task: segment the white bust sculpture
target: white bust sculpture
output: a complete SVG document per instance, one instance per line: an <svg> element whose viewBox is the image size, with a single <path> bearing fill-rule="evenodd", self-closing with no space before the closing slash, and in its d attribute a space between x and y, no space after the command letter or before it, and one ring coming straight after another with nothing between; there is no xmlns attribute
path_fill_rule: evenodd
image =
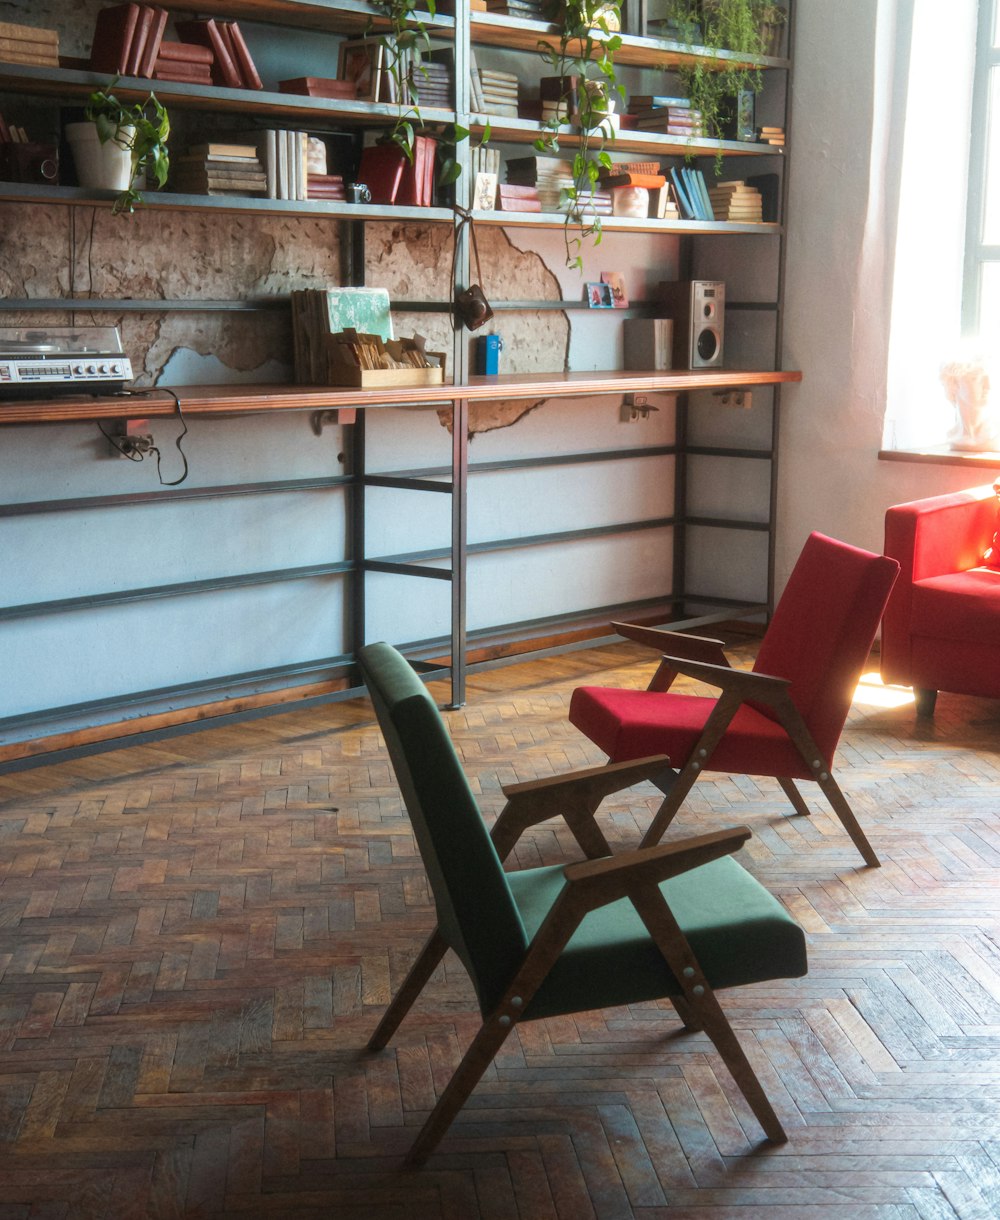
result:
<svg viewBox="0 0 1000 1220"><path fill-rule="evenodd" d="M942 366L940 375L948 400L956 407L958 418L947 438L952 449L967 451L979 451L993 449L996 444L994 425L988 414L988 404L990 385L989 375L981 358L972 358L950 362Z"/></svg>

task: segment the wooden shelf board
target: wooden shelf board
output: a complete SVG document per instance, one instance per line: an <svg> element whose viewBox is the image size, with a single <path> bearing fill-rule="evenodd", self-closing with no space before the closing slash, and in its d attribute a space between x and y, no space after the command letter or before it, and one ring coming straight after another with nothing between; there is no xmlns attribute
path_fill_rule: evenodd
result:
<svg viewBox="0 0 1000 1220"><path fill-rule="evenodd" d="M614 133L614 137L607 140L606 148L608 152L637 151L663 156L683 156L714 157L721 152L723 156L782 156L783 149L772 145L753 142L683 139L658 133L627 129ZM473 136L481 136L489 125L491 143L513 143L530 144L548 132L538 121L508 117L492 117L479 113L470 115L469 126ZM581 141L580 129L569 126L561 126L556 133L561 146L578 147Z"/></svg>
<svg viewBox="0 0 1000 1220"><path fill-rule="evenodd" d="M615 55L615 62L622 65L661 68L672 68L685 64L703 63L709 67L713 64L728 67L741 64L763 68L787 68L790 62L783 58L750 56L728 51L710 53L706 48L690 47L669 40L621 34L621 45ZM557 46L560 33L558 27L549 23L497 14L473 12L471 16L471 38L473 43L536 53L539 41L545 39ZM595 40L601 36L595 32Z"/></svg>
<svg viewBox="0 0 1000 1220"><path fill-rule="evenodd" d="M658 234L675 233L679 235L722 235L743 234L761 236L776 235L781 232L780 226L773 223L741 223L645 219L623 217L601 216L601 230L608 232L654 233ZM555 213L512 212L496 210L473 213L476 224L510 227L540 227L545 228L562 227L565 222L563 217Z"/></svg>
<svg viewBox="0 0 1000 1220"><path fill-rule="evenodd" d="M255 22L329 30L335 32L360 33L369 28L381 29L390 27L388 21L363 0L211 0L211 3L201 6L197 11L216 16L244 19ZM436 33L454 31L454 17L439 12L433 16L428 11L418 11L414 14L426 27ZM171 10L191 11L191 0L164 0L163 6Z"/></svg>
<svg viewBox="0 0 1000 1220"><path fill-rule="evenodd" d="M398 407L439 407L460 398L476 401L590 396L631 392L677 393L690 390L779 384L800 381L803 374L797 371L717 370L642 372L616 370L605 372L517 374L475 377L460 385L367 389L288 385L187 386L174 388L185 416L208 415L219 416L294 410L305 411ZM70 395L46 399L0 399L0 425L84 421L101 419L169 417L178 411L172 394L159 389L108 396Z"/></svg>

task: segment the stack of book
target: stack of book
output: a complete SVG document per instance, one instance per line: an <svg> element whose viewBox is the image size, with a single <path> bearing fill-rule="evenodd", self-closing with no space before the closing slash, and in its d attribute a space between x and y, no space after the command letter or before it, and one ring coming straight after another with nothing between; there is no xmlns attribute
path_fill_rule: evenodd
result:
<svg viewBox="0 0 1000 1220"><path fill-rule="evenodd" d="M558 77L544 77L539 80L540 118L544 124L556 120L563 124L573 123L578 110L578 98L579 78L578 74Z"/></svg>
<svg viewBox="0 0 1000 1220"><path fill-rule="evenodd" d="M213 52L212 79L213 84L240 89L262 89L262 82L237 22L209 19L175 21L175 29L178 37L181 41L206 47Z"/></svg>
<svg viewBox="0 0 1000 1220"><path fill-rule="evenodd" d="M727 181L716 183L709 191L709 198L716 220L743 223L761 223L763 218L763 206L761 192L742 181Z"/></svg>
<svg viewBox="0 0 1000 1220"><path fill-rule="evenodd" d="M574 199L571 193L575 185L571 161L553 157L538 155L507 160L507 178L509 184L536 187L541 212L566 212L572 208L586 215L612 215L611 190L601 188L581 190ZM506 203L501 193L502 207Z"/></svg>
<svg viewBox="0 0 1000 1220"><path fill-rule="evenodd" d="M511 212L541 212L541 204L537 187L532 185L510 184L500 183L497 188L497 206L499 210Z"/></svg>
<svg viewBox="0 0 1000 1220"><path fill-rule="evenodd" d="M333 175L308 173L307 178L307 198L328 201L344 201L346 196L343 176Z"/></svg>
<svg viewBox="0 0 1000 1220"><path fill-rule="evenodd" d="M546 20L545 7L543 0L486 0L486 11L525 19Z"/></svg>
<svg viewBox="0 0 1000 1220"><path fill-rule="evenodd" d="M702 113L691 108L690 101L684 98L669 97L662 95L634 95L629 102L628 114L633 117L635 129L684 138L701 138L703 134Z"/></svg>
<svg viewBox="0 0 1000 1220"><path fill-rule="evenodd" d="M172 158L170 175L172 188L183 193L210 195L267 195L267 175L258 158L256 146L251 145L214 142L193 146L186 153Z"/></svg>
<svg viewBox="0 0 1000 1220"><path fill-rule="evenodd" d="M0 22L0 61L11 63L50 67L59 67L59 36L56 30L43 27L26 26L8 22Z"/></svg>
<svg viewBox="0 0 1000 1220"><path fill-rule="evenodd" d="M518 78L516 74L492 69L479 69L479 75L481 109L490 114L502 117L518 117Z"/></svg>
<svg viewBox="0 0 1000 1220"><path fill-rule="evenodd" d="M156 79L165 79L207 85L212 84L212 67L214 60L213 53L208 48L192 44L162 40L154 67L153 74Z"/></svg>
<svg viewBox="0 0 1000 1220"><path fill-rule="evenodd" d="M766 143L778 147L784 147L785 143L785 133L783 127L767 126L763 126L757 129L757 138L759 142Z"/></svg>
<svg viewBox="0 0 1000 1220"><path fill-rule="evenodd" d="M452 71L451 64L423 59L418 63L410 66L408 74L408 86L411 99L419 106L426 107L450 108L452 95Z"/></svg>
<svg viewBox="0 0 1000 1220"><path fill-rule="evenodd" d="M280 81L278 87L280 92L304 96L332 99L354 99L357 94L356 82L335 78L300 77Z"/></svg>
<svg viewBox="0 0 1000 1220"><path fill-rule="evenodd" d="M109 74L148 78L152 77L167 20L167 10L159 6L134 3L121 3L100 11L96 20L89 65L92 71Z"/></svg>
<svg viewBox="0 0 1000 1220"><path fill-rule="evenodd" d="M298 131L267 129L254 129L241 132L234 138L252 146L265 175L267 197L272 199L301 200L308 198L308 133Z"/></svg>

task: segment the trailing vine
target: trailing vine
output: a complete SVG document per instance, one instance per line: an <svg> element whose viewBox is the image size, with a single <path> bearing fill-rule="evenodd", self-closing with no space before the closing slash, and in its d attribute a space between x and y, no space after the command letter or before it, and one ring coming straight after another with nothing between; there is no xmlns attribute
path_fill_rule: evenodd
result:
<svg viewBox="0 0 1000 1220"><path fill-rule="evenodd" d="M372 0L372 8L389 22L391 32L380 37L384 58L383 70L389 75L394 85L396 116L389 137L412 164L417 130L425 124L419 105L419 74L428 75L421 65L422 56L431 49L430 35L419 14L421 10L433 17L436 12L435 0L404 0ZM453 153L441 159L437 178L443 186L452 183L459 177L461 169ZM449 124L442 134L444 145L453 148L461 140L468 138L469 130L457 124Z"/></svg>
<svg viewBox="0 0 1000 1220"><path fill-rule="evenodd" d="M583 270L582 247L584 240L591 237L596 246L602 239L601 219L592 209L592 196L602 168L610 169L612 162L605 146L616 137L609 115L612 100L624 99L624 90L617 78L613 57L621 45L620 28L621 23L620 0L560 0L553 21L561 28L558 43L540 39L537 50L565 87L555 113L542 121L543 133L533 144L540 153L559 152L559 129L572 119L579 125L579 142L572 159L572 185L566 189L564 236L567 266ZM597 76L589 75L596 68Z"/></svg>

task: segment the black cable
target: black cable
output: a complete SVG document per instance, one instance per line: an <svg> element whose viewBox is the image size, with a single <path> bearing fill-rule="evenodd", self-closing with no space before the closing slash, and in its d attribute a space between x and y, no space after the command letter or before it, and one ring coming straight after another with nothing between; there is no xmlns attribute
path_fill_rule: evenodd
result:
<svg viewBox="0 0 1000 1220"><path fill-rule="evenodd" d="M182 474L176 479L169 482L162 477L162 455L160 449L154 444L150 444L146 450L137 449L132 445L124 443L127 438L116 437L107 432L100 421L96 421L100 431L105 438L121 455L132 461L139 462L144 461L147 452L156 456L157 476L161 485L169 487L176 486L185 481L189 473L189 465L181 443L189 431L178 394L169 388L162 388L161 392L168 394L174 401L182 429L176 437L174 442L183 464ZM152 391L125 391L125 397L140 398L148 395Z"/></svg>

